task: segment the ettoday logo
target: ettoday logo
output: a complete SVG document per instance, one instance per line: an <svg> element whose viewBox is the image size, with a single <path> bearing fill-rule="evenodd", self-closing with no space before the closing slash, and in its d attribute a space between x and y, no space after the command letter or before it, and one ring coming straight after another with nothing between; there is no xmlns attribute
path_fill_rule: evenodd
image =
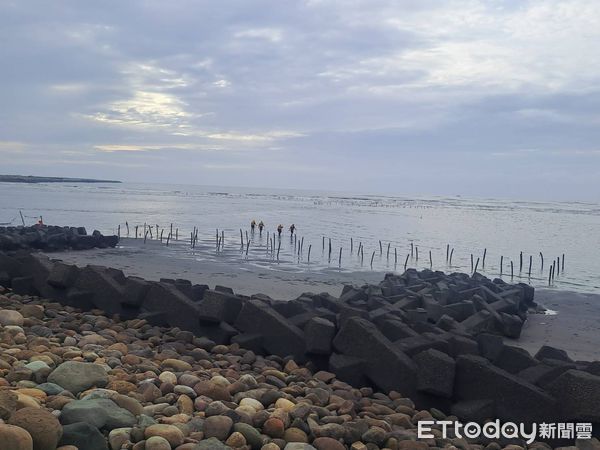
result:
<svg viewBox="0 0 600 450"><path fill-rule="evenodd" d="M435 438L432 432L434 428L440 430L443 438L453 438L451 437L474 439L481 437L489 439L523 439L530 445L537 439L592 439L592 423L534 423L528 426L522 423L508 422L501 424L499 420L495 420L482 425L475 422L464 423L449 421L418 421L417 437L422 439ZM451 429L453 434L449 435Z"/></svg>

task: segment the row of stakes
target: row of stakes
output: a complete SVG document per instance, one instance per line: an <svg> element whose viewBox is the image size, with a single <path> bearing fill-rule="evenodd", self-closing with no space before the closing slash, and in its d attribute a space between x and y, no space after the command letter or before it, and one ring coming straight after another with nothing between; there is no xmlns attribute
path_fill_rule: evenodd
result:
<svg viewBox="0 0 600 450"><path fill-rule="evenodd" d="M560 272L565 270L565 255L564 253L550 263L548 274L548 284L552 284L556 276L560 276ZM267 230L267 239L266 252L278 261L281 248L281 235L279 235L278 243L274 231L271 235ZM163 241L164 229L160 229L159 225L151 226L144 222L143 229L144 244L148 238ZM480 261L484 271L487 253L487 247L483 252L481 259L470 254L471 268L471 274L477 273ZM410 242L410 252L406 256L403 267L406 271L409 260L414 258L417 262L419 258L419 247ZM247 229L245 232L246 242L244 242L244 232L240 228L240 241L242 252L248 256L251 241ZM293 239L294 243L294 256L301 258L303 254L304 244L304 236L299 241L294 233ZM224 231L216 229L216 251L220 253L224 248L225 238ZM171 240L179 241L179 228L174 228L171 222L165 245L169 246ZM332 239L322 236L322 251L325 252L326 240L328 240L328 262L331 263L332 251ZM190 235L190 245L192 249L197 245L199 228L194 227ZM447 243L446 252L446 263L451 267L454 250ZM364 245L360 241L356 253L361 259L361 266L364 260ZM524 254L520 251L519 260L519 274L523 273L524 263ZM531 279L533 264L533 256L529 254L529 262L527 274ZM539 252L541 272L544 270L544 253ZM500 276L503 276L504 262L504 256L500 256ZM510 259L510 277L514 279L514 262ZM339 247L338 264L341 268L343 247ZM398 257L397 248L394 248L394 266L397 267ZM354 240L350 237L350 254L354 254ZM307 262L310 263L312 244L308 246ZM370 265L372 269L376 250L371 253ZM387 259L390 259L391 243L387 244ZM433 267L432 253L429 249L429 259L430 267ZM135 225L135 238L139 238L139 226ZM127 237L129 237L130 230L128 222L125 222ZM379 240L380 255L383 256L383 243ZM119 238L121 237L121 226L119 223L117 231ZM157 234L152 234L154 228Z"/></svg>

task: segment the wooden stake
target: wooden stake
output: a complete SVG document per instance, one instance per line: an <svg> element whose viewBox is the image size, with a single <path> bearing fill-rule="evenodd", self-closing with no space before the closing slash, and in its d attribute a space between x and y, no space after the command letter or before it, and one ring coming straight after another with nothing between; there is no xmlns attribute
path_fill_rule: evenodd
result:
<svg viewBox="0 0 600 450"><path fill-rule="evenodd" d="M379 241L380 253L380 257L382 254L382 243L380 239Z"/></svg>
<svg viewBox="0 0 600 450"><path fill-rule="evenodd" d="M544 266L544 258L542 252L539 252L539 253L541 260L541 270L543 270Z"/></svg>
<svg viewBox="0 0 600 450"><path fill-rule="evenodd" d="M411 254L407 254L407 256L405 260L404 266L404 270L406 271L407 265L410 255Z"/></svg>
<svg viewBox="0 0 600 450"><path fill-rule="evenodd" d="M277 259L279 262L279 256L281 244L281 239L280 239L278 244L277 255Z"/></svg>
<svg viewBox="0 0 600 450"><path fill-rule="evenodd" d="M172 234L170 232L168 236L167 235L166 246L169 246L169 242Z"/></svg>
<svg viewBox="0 0 600 450"><path fill-rule="evenodd" d="M241 245L243 248L244 244L243 237L243 232L241 228L240 230L240 239Z"/></svg>
<svg viewBox="0 0 600 450"><path fill-rule="evenodd" d="M500 276L502 276L503 272L503 256L501 256L500 261Z"/></svg>
<svg viewBox="0 0 600 450"><path fill-rule="evenodd" d="M513 279L514 275L514 269L513 262L511 259L511 279Z"/></svg>
<svg viewBox="0 0 600 450"><path fill-rule="evenodd" d="M138 225L136 225L135 228L135 239L139 238L138 237Z"/></svg>
<svg viewBox="0 0 600 450"><path fill-rule="evenodd" d="M432 253L430 249L429 253L430 267L431 269L432 267Z"/></svg>
<svg viewBox="0 0 600 450"><path fill-rule="evenodd" d="M22 222L23 227L27 226L25 224L25 223L23 215L21 210L19 210L19 212Z"/></svg>
<svg viewBox="0 0 600 450"><path fill-rule="evenodd" d="M342 247L340 247L339 254L339 267L341 267L342 250Z"/></svg>
<svg viewBox="0 0 600 450"><path fill-rule="evenodd" d="M559 276L560 274L560 257L557 257L556 263L557 261L556 268L556 275Z"/></svg>
<svg viewBox="0 0 600 450"><path fill-rule="evenodd" d="M396 266L397 262L397 248L394 248L394 263Z"/></svg>
<svg viewBox="0 0 600 450"><path fill-rule="evenodd" d="M411 247L410 255L411 259L413 257L414 247L413 243L411 241L411 245L410 243Z"/></svg>
<svg viewBox="0 0 600 450"><path fill-rule="evenodd" d="M485 268L485 262L487 250L487 248L484 248L483 256L482 261L482 270L486 269Z"/></svg>
<svg viewBox="0 0 600 450"><path fill-rule="evenodd" d="M449 260L449 254L450 248L449 244L447 244L446 259L447 264Z"/></svg>
<svg viewBox="0 0 600 450"><path fill-rule="evenodd" d="M520 259L519 270L520 274L522 272L523 264L523 253L521 250L520 255Z"/></svg>
<svg viewBox="0 0 600 450"><path fill-rule="evenodd" d="M162 244L163 241L163 231L165 230L161 229L160 234L160 240Z"/></svg>
<svg viewBox="0 0 600 450"><path fill-rule="evenodd" d="M373 264L373 260L375 255L375 251L373 251L370 264L370 265L372 269Z"/></svg>
<svg viewBox="0 0 600 450"><path fill-rule="evenodd" d="M418 247L418 246L415 246L415 252L416 260L417 262L419 258Z"/></svg>
<svg viewBox="0 0 600 450"><path fill-rule="evenodd" d="M389 259L390 247L390 243L388 243L387 249L387 253L386 255L387 259Z"/></svg>
<svg viewBox="0 0 600 450"><path fill-rule="evenodd" d="M175 233L175 240L178 241L178 228L176 228Z"/></svg>
<svg viewBox="0 0 600 450"><path fill-rule="evenodd" d="M454 248L452 248L450 253L449 262L450 267L452 264L452 255L453 257Z"/></svg>
<svg viewBox="0 0 600 450"><path fill-rule="evenodd" d="M350 241L351 245L350 253L352 256L353 250L353 239L351 236L350 240L351 242Z"/></svg>
<svg viewBox="0 0 600 450"><path fill-rule="evenodd" d="M564 272L565 256L564 252L562 255L562 271Z"/></svg>
<svg viewBox="0 0 600 450"><path fill-rule="evenodd" d="M471 267L471 271L473 274L474 268L474 261L473 254L470 254Z"/></svg>
<svg viewBox="0 0 600 450"><path fill-rule="evenodd" d="M312 245L309 245L308 252L308 261L310 264L310 256Z"/></svg>
<svg viewBox="0 0 600 450"><path fill-rule="evenodd" d="M528 277L531 277L532 263L532 255L530 255L529 260L529 264Z"/></svg>
<svg viewBox="0 0 600 450"><path fill-rule="evenodd" d="M129 237L129 226L127 220L125 223L126 225L127 237Z"/></svg>
<svg viewBox="0 0 600 450"><path fill-rule="evenodd" d="M120 223L118 226L117 233L119 240L120 238L120 234L121 226Z"/></svg>
<svg viewBox="0 0 600 450"><path fill-rule="evenodd" d="M478 265L479 264L480 258L478 257L476 261L475 267L473 273L474 275L477 271Z"/></svg>

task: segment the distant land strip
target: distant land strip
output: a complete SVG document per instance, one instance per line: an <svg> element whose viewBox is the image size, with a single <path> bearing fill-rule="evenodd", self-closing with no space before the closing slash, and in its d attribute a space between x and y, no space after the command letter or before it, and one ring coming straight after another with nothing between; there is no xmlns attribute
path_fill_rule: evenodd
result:
<svg viewBox="0 0 600 450"><path fill-rule="evenodd" d="M27 176L17 175L0 175L0 182L23 183L64 183L68 182L81 183L121 183L121 181L111 180L92 179L82 178L54 177Z"/></svg>

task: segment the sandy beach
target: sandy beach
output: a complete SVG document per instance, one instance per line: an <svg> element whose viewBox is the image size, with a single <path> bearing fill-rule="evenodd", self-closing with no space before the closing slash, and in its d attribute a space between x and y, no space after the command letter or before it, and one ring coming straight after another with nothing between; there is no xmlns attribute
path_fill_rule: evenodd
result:
<svg viewBox="0 0 600 450"><path fill-rule="evenodd" d="M81 266L92 264L109 266L123 270L127 274L154 280L165 278L184 278L196 283L228 286L238 293L248 295L262 293L277 299L287 300L295 298L304 292L327 292L338 297L345 284L361 285L367 283L379 283L383 278L385 272L375 271L349 272L332 269L309 271L296 271L282 265L281 270L269 269L245 260L235 251L220 255L214 258L199 257L195 259L178 257L158 242L149 240L143 245L143 240L126 239L116 248L55 253L48 256ZM589 294L537 288L535 298L538 303L557 314L530 314L519 340L512 341L508 340L510 344L520 346L535 354L540 347L546 344L565 349L572 358L578 360L598 360L597 336L600 331L600 324L597 319L600 315L600 294Z"/></svg>

